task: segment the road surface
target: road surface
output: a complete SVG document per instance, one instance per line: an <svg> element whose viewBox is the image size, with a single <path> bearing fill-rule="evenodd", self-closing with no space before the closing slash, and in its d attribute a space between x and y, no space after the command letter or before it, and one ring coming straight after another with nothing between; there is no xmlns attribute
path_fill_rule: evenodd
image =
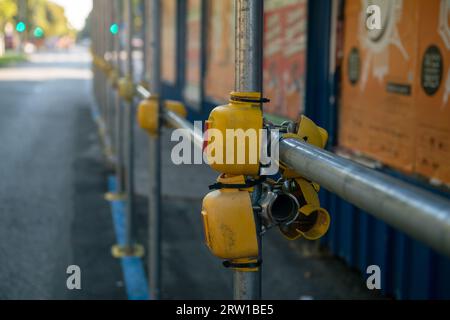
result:
<svg viewBox="0 0 450 320"><path fill-rule="evenodd" d="M32 55L29 63L0 69L0 295L0 299L112 299L125 298L120 264L109 256L109 247L115 242L109 207L101 198L105 188L104 170L95 127L91 119L90 110L92 100L90 62L86 49L76 48L72 52L60 53L43 53ZM66 287L67 271L69 265L80 265L82 290L70 291Z"/></svg>

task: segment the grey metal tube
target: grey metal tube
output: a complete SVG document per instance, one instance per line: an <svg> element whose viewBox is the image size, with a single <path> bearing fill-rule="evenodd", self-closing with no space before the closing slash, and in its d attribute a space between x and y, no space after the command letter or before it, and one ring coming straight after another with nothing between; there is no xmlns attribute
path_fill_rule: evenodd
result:
<svg viewBox="0 0 450 320"><path fill-rule="evenodd" d="M135 217L134 198L134 127L135 121L134 102L132 99L127 105L125 121L126 121L127 135L127 159L126 163L127 167L126 174L127 204L126 227L126 232L125 237L126 241L126 245L131 247L134 243L134 221ZM124 10L127 29L127 42L126 46L127 58L127 74L133 82L134 71L133 68L133 54L132 41L134 33L133 26L134 21L133 8L133 0L126 0L125 10Z"/></svg>
<svg viewBox="0 0 450 320"><path fill-rule="evenodd" d="M123 134L124 130L123 125L123 105L120 97L117 90L115 90L115 128L115 134L116 164L117 189L117 193L121 194L124 190L124 185L123 181L124 173L123 157L124 151L124 145ZM122 46L121 45L120 36L116 35L114 38L114 50L115 66L118 72L118 77L123 76L123 72L122 68L121 57ZM121 11L121 0L113 0L112 6L113 6L115 12L116 22L120 27L122 19L120 13Z"/></svg>
<svg viewBox="0 0 450 320"><path fill-rule="evenodd" d="M161 246L161 183L162 179L161 174L161 136L162 132L161 127L161 121L159 121L158 134L157 138L149 140L150 157L149 162L150 172L150 176L154 178L150 180L149 209L149 285L151 293L154 299L161 299L160 291L161 287L161 267L162 263ZM150 91L154 94L161 94L161 4L161 0L152 0L150 9L152 16L151 30L152 34L151 57L152 57ZM161 103L159 103L159 114L162 113Z"/></svg>
<svg viewBox="0 0 450 320"><path fill-rule="evenodd" d="M171 111L167 110L163 110L162 117L165 123L176 129L184 129L186 134L186 138L190 139L193 144L198 148L201 149L203 148L203 134L201 130L196 130L193 124L189 121L181 117L175 113ZM148 99L151 97L151 93L145 88L139 85L136 88L136 92L139 97L143 99Z"/></svg>
<svg viewBox="0 0 450 320"><path fill-rule="evenodd" d="M263 10L263 1L259 0L236 0L236 32L235 36L236 46L235 85L235 90L241 92L262 92L262 64Z"/></svg>
<svg viewBox="0 0 450 320"><path fill-rule="evenodd" d="M182 118L173 112L166 110L164 110L163 117L166 123L175 128L184 129L184 133L186 134L186 138L190 139L191 142L198 148L202 151L203 145L203 134L201 130L195 130L195 129L191 122L187 121L187 120Z"/></svg>
<svg viewBox="0 0 450 320"><path fill-rule="evenodd" d="M143 40L142 57L143 66L142 71L142 75L141 77L144 82L150 83L150 57L151 45L150 47L151 42L150 35L151 35L149 26L150 26L151 17L150 12L150 0L142 0L141 4L142 14L142 36Z"/></svg>
<svg viewBox="0 0 450 320"><path fill-rule="evenodd" d="M285 164L306 178L316 182L329 191L418 240L425 243L440 253L450 256L450 201L444 198L423 190L384 174L380 173L328 152L294 139L287 139L280 142L280 160Z"/></svg>
<svg viewBox="0 0 450 320"><path fill-rule="evenodd" d="M110 84L110 79L106 76L107 98L107 121L106 119L108 134L108 146L111 153L113 153L114 145L113 147L114 125L114 119L113 94L114 88ZM110 32L110 28L115 18L115 13L113 9L113 5L106 3L105 6L105 12L110 12L107 14L107 18L105 27L105 31L107 36L107 51L109 55L109 63L113 62L112 61L112 57L114 41L114 35Z"/></svg>
<svg viewBox="0 0 450 320"><path fill-rule="evenodd" d="M264 2L260 0L236 0L236 26L235 35L236 47L235 80L235 90L239 92L262 92L262 70L263 62L262 58L263 26ZM234 271L233 281L234 291L234 298L237 300L257 300L261 299L261 268L256 272L248 272ZM256 213L255 218L257 225L258 241L260 256L262 253L261 222ZM252 196L253 203L258 203L260 191L258 186Z"/></svg>
<svg viewBox="0 0 450 320"><path fill-rule="evenodd" d="M255 283L259 283L260 279L259 278L259 272L245 272L233 271L233 295L235 300L253 300L260 295L259 287L255 286Z"/></svg>
<svg viewBox="0 0 450 320"><path fill-rule="evenodd" d="M136 89L136 94L142 99L149 99L151 97L151 93L144 87L140 85L137 85L135 91Z"/></svg>

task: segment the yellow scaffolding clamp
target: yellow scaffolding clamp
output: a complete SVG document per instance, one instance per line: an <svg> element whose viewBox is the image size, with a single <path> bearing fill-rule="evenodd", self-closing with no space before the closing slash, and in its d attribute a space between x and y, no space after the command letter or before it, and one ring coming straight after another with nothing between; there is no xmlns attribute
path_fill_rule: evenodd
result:
<svg viewBox="0 0 450 320"><path fill-rule="evenodd" d="M205 151L210 167L220 173L231 175L258 176L260 172L260 160L262 139L263 121L263 117L261 107L261 94L256 92L252 93L246 93L232 92L230 99L229 104L216 107L211 113L208 120L206 121L205 130L210 136L205 137ZM239 135L243 140L238 140ZM240 153L243 157L239 159ZM252 137L254 141L249 141Z"/></svg>
<svg viewBox="0 0 450 320"><path fill-rule="evenodd" d="M263 131L276 126L264 121L261 106L265 101L260 93L246 93L232 92L229 104L215 108L206 122L204 151L210 167L221 173L217 184L211 186L212 191L203 199L202 218L204 227L205 241L212 254L225 261L225 266L243 271L257 271L261 261L259 257L257 219L261 219L262 233L274 227L278 227L284 236L291 241L301 238L309 240L317 240L325 235L330 225L330 217L327 211L321 207L318 193L320 189L319 185L304 178L280 163L279 175L275 177L260 177L261 171L260 156L263 148L269 148L268 144L263 145L262 136L268 132ZM327 132L303 115L298 124L286 123L280 126L282 134L280 138L297 138L321 148L325 148L328 138ZM252 203L252 193L258 184L261 188L261 196L257 203ZM238 159L238 147L246 157ZM256 141L250 142L252 136ZM237 138L243 137L244 141ZM236 141L241 144L236 146Z"/></svg>
<svg viewBox="0 0 450 320"><path fill-rule="evenodd" d="M158 135L158 130L160 118L159 111L159 97L155 95L147 99L143 99L138 106L137 117L137 121L141 129L145 130L150 136L154 137ZM175 113L181 117L185 118L187 116L187 112L186 108L184 104L178 101L170 100L166 100L162 102L164 109Z"/></svg>
<svg viewBox="0 0 450 320"><path fill-rule="evenodd" d="M223 260L225 267L245 272L258 272L261 261L256 218L251 196L254 186L259 183L261 150L263 129L264 123L261 105L263 101L261 93L255 92L248 93L232 92L229 104L217 107L211 113L205 125L205 138L204 151L209 165L215 170L221 173L217 184L210 187L213 191L204 198L202 209L202 218L204 227L205 241L212 254Z"/></svg>
<svg viewBox="0 0 450 320"><path fill-rule="evenodd" d="M294 171L287 168L280 162L280 172L283 177L280 182L284 193L292 195L297 199L298 207L298 214L295 219L286 224L279 224L280 230L285 237L290 240L295 240L303 237L308 240L317 240L323 237L327 232L329 228L331 219L329 214L325 209L321 208L319 196L320 186L316 183L309 181ZM298 139L322 149L326 146L328 139L328 134L326 130L318 126L310 119L302 115L299 122L295 133L288 132L282 135L282 139L291 138ZM287 127L293 127L288 125Z"/></svg>
<svg viewBox="0 0 450 320"><path fill-rule="evenodd" d="M123 99L128 102L130 102L133 100L135 93L135 87L132 79L130 75L123 77L118 80L118 90L119 96Z"/></svg>
<svg viewBox="0 0 450 320"><path fill-rule="evenodd" d="M250 193L248 189L239 189L234 186L245 184L245 176L229 176L223 175L219 177L218 181L223 187L208 194L203 201L202 218L204 228L205 242L212 253L217 257L225 261L225 265L233 269L238 269L248 271L255 271L258 269L259 251L256 226Z"/></svg>

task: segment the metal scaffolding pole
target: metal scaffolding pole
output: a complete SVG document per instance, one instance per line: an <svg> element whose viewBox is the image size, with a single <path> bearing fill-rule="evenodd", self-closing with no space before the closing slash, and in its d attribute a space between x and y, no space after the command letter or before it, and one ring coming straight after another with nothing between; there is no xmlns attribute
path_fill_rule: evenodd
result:
<svg viewBox="0 0 450 320"><path fill-rule="evenodd" d="M97 35L97 5L99 5L95 2L93 2L93 5L92 18L93 16L91 29L92 39L91 49L93 54L96 55L98 54L97 45L98 47L97 40L98 36ZM93 83L93 89L95 100L95 101L98 105L99 101L98 96L98 70L97 66L93 63L93 72L94 76Z"/></svg>
<svg viewBox="0 0 450 320"><path fill-rule="evenodd" d="M151 293L154 299L161 299L161 293L161 224L161 149L162 119L160 119L158 126L158 134L156 138L150 139L149 146L150 157L149 158L149 168L150 176L154 179L150 179L149 210L149 284ZM151 0L150 10L152 15L151 24L151 63L150 92L159 98L161 93L161 0ZM159 114L162 115L161 103L159 101Z"/></svg>
<svg viewBox="0 0 450 320"><path fill-rule="evenodd" d="M406 233L414 238L427 244L437 251L450 257L450 201L448 200L384 174L372 170L323 150L318 149L306 143L292 139L285 139L280 142L280 158L282 162L306 178L316 182L326 189L398 229Z"/></svg>
<svg viewBox="0 0 450 320"><path fill-rule="evenodd" d="M109 121L108 123L109 117L109 110L108 87L108 75L103 71L102 76L104 103L104 112L105 134L105 151L108 152L109 143ZM102 5L102 45L103 43L102 57L106 60L108 49L108 35L107 30L108 30L107 26L108 20L111 17L106 13L108 12L107 8L108 4L107 0L103 0Z"/></svg>
<svg viewBox="0 0 450 320"><path fill-rule="evenodd" d="M115 136L116 166L117 194L123 194L124 190L124 141L123 113L124 115L122 101L117 90L116 90L114 99L115 115ZM124 74L121 61L122 44L121 43L120 33L123 32L123 20L120 13L122 0L113 0L112 4L116 19L116 22L119 28L119 33L114 38L114 61L115 67L118 73L117 76L121 78Z"/></svg>
<svg viewBox="0 0 450 320"><path fill-rule="evenodd" d="M143 48L143 68L141 77L142 83L147 86L150 82L150 74L151 62L150 64L151 43L150 20L151 22L150 7L151 5L150 0L142 0L142 26Z"/></svg>
<svg viewBox="0 0 450 320"><path fill-rule="evenodd" d="M127 196L126 225L125 246L131 249L134 244L134 215L135 213L134 202L134 126L135 122L134 99L129 100L131 101L127 101L127 106L124 119L126 123L125 127L126 129L126 186ZM126 51L127 61L126 68L127 72L126 74L130 81L134 81L134 75L133 50L132 43L134 32L134 19L133 0L126 0L124 14L124 20L127 32L126 37Z"/></svg>
<svg viewBox="0 0 450 320"><path fill-rule="evenodd" d="M262 93L262 49L263 23L263 1L259 0L236 0L236 29L235 33L236 41L235 90L239 92L258 92ZM261 269L259 268L257 272L246 272L235 270L233 276L234 299L239 300L256 300L261 299ZM261 255L262 250L261 229L260 217L255 213L255 219L257 226L259 250ZM254 203L258 201L257 197L260 192L255 188L253 199Z"/></svg>
<svg viewBox="0 0 450 320"><path fill-rule="evenodd" d="M105 56L105 45L104 28L105 16L106 15L102 14L105 5L104 1L98 1L98 5L99 11L98 9L99 36L98 40L99 46L99 55L103 60ZM100 104L101 116L103 123L103 127L105 124L106 116L105 81L105 76L104 72L100 72L99 74L100 84L99 82L100 87L99 91L100 99ZM103 138L103 142L104 144L106 134ZM105 133L105 128L101 128L104 130L103 133Z"/></svg>
<svg viewBox="0 0 450 320"><path fill-rule="evenodd" d="M112 158L113 147L111 143L114 131L114 125L113 118L114 114L112 97L113 91L108 74L105 79L106 93L106 105L107 107L106 122L108 137L108 148L109 148L107 156ZM108 63L112 62L113 41L114 35L110 31L110 27L114 19L114 12L111 5L109 0L105 0L105 13L106 18L105 22L105 26L106 50L107 55L108 59Z"/></svg>

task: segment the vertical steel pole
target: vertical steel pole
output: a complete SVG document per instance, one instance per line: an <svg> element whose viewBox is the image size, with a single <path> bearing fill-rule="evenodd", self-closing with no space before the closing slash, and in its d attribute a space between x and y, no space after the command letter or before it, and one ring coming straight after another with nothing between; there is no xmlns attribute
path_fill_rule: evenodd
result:
<svg viewBox="0 0 450 320"><path fill-rule="evenodd" d="M236 42L235 89L239 92L262 92L263 88L262 83L262 76L263 20L264 9L262 0L236 0L236 25L235 36ZM234 299L239 300L257 300L261 299L261 269L256 272L244 272L235 270L233 276ZM255 219L257 224L258 242L261 256L262 247L260 220L255 212ZM254 203L258 201L259 193L256 189L253 196Z"/></svg>
<svg viewBox="0 0 450 320"><path fill-rule="evenodd" d="M98 20L99 13L98 2L94 2L95 7L94 16L94 27L95 41L93 45L94 51L97 57L100 53L99 48L99 18ZM95 84L94 82L95 90L95 94L97 106L100 108L100 100L99 79L99 71L98 66L94 66L95 74Z"/></svg>
<svg viewBox="0 0 450 320"><path fill-rule="evenodd" d="M108 80L108 102L109 114L108 127L109 137L111 144L111 156L113 156L117 149L116 148L114 139L115 135L115 119L114 121L115 113L115 104L113 96L114 94L114 88L110 78L106 80ZM114 47L115 35L111 31L111 27L114 22L115 24L116 15L114 7L114 1L110 2L107 0L109 4L107 7L107 12L109 13L109 17L108 22L106 26L107 30L106 31L108 35L108 46L109 58L109 62L113 67L114 59Z"/></svg>
<svg viewBox="0 0 450 320"><path fill-rule="evenodd" d="M122 101L116 89L115 96L115 107L116 111L115 122L116 131L115 134L116 156L116 168L117 190L117 194L123 194L124 190L124 181L124 143L123 135L124 130L123 125L123 106ZM115 36L114 41L115 62L115 66L118 72L118 76L121 77L124 75L121 58L122 49L121 34L123 31L123 20L120 13L122 0L113 0L112 4L114 8L116 20L119 27L119 33Z"/></svg>
<svg viewBox="0 0 450 320"><path fill-rule="evenodd" d="M102 9L102 5L101 1L97 1L98 3L98 33L99 31L98 37L98 41L99 51L98 53L100 57L103 57L102 28L102 14L101 16ZM101 69L98 75L99 81L99 98L100 102L99 104L101 116L101 119L104 120L104 110L103 89L103 77Z"/></svg>
<svg viewBox="0 0 450 320"><path fill-rule="evenodd" d="M92 36L91 43L91 49L93 56L97 53L96 50L96 4L94 1L93 3L92 19L91 32L91 38ZM95 61L92 61L93 81L93 90L95 101L96 103L97 101L97 92L96 88L97 74L97 69L94 63L93 62Z"/></svg>
<svg viewBox="0 0 450 320"><path fill-rule="evenodd" d="M149 58L151 46L150 47L151 42L149 26L150 18L149 19L150 7L150 0L142 0L141 5L142 13L141 11L142 17L142 28L143 50L143 55L142 60L143 64L143 68L141 76L141 79L144 84L150 84L150 67Z"/></svg>
<svg viewBox="0 0 450 320"><path fill-rule="evenodd" d="M161 179L161 136L162 132L161 125L162 119L160 119L158 129L158 134L156 138L150 140L149 144L150 156L150 176L154 179L150 179L149 212L149 249L150 253L149 258L149 286L154 299L161 299L161 237ZM151 25L152 41L151 50L151 72L150 91L159 97L161 93L161 15L161 0L151 0L151 16L152 14ZM161 100L159 103L160 114L161 116Z"/></svg>
<svg viewBox="0 0 450 320"><path fill-rule="evenodd" d="M102 14L103 10L103 5L105 4L101 1L98 1L99 11L98 17L99 29L99 40L98 38L99 46L99 54L102 59L104 58L104 38L103 29L104 15ZM104 124L105 118L105 108L104 81L104 76L103 71L99 72L99 84L100 88L99 91L100 99L100 103L101 117ZM103 139L104 141L104 137L102 137Z"/></svg>
<svg viewBox="0 0 450 320"><path fill-rule="evenodd" d="M134 111L134 102L132 98L128 103L126 113L127 145L127 159L126 163L127 167L126 174L127 204L126 227L126 247L130 248L134 245L134 241L133 237L134 233L134 215L135 211L134 204L134 126L135 122ZM125 17L125 22L127 29L127 43L126 47L127 59L127 75L131 81L134 81L133 52L132 42L134 33L134 19L133 0L126 0L125 11L124 9Z"/></svg>
<svg viewBox="0 0 450 320"><path fill-rule="evenodd" d="M108 109L108 102L106 96L107 85L105 72L103 71L101 74L102 84L101 82L102 90L103 114L103 124L105 127L103 141L105 149L107 145L107 139L108 133L107 135L108 127L107 129ZM106 4L105 0L100 3L101 9L102 14L100 15L101 23L100 27L101 29L102 56L103 59L105 59L106 51L106 30L105 26L106 22L106 13L105 15Z"/></svg>
<svg viewBox="0 0 450 320"><path fill-rule="evenodd" d="M110 31L110 25L113 18L113 14L109 0L104 0L105 5L104 10L105 19L104 28L105 37L106 45L105 47L106 55L108 58L108 63L112 62L111 61L112 47L112 34L108 31ZM109 76L108 73L105 77L106 102L106 106L107 111L106 116L106 122L108 142L107 148L111 148L110 144L113 130L112 122L111 122L113 111L112 113L111 92L111 88L109 80ZM112 152L112 150L107 150L108 153ZM108 158L112 154L107 154Z"/></svg>

